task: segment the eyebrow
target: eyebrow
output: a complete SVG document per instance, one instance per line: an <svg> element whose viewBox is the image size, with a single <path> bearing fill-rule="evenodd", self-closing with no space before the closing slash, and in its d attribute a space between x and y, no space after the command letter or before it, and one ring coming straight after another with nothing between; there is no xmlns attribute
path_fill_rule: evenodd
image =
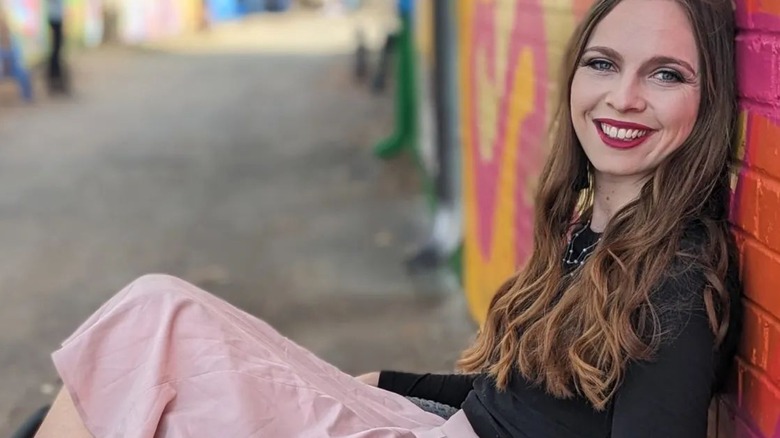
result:
<svg viewBox="0 0 780 438"><path fill-rule="evenodd" d="M667 56L654 56L647 61L646 64L674 64L686 69L693 75L697 75L696 70L688 63L678 58ZM618 61L623 61L622 57L618 52L611 48L603 46L593 46L585 49L583 53L586 53L592 51L598 52L606 56L614 59Z"/></svg>

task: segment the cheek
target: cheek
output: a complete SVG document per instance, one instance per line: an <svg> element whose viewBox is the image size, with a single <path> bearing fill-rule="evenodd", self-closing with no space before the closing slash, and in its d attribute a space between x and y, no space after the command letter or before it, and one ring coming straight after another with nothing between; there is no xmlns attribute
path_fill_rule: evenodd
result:
<svg viewBox="0 0 780 438"><path fill-rule="evenodd" d="M582 112L584 95L586 92L587 88L583 86L582 75L575 73L572 82L570 94L570 101L571 115L573 119L577 119Z"/></svg>
<svg viewBox="0 0 780 438"><path fill-rule="evenodd" d="M579 73L579 72L574 75L571 88L570 105L572 118L575 123L582 122L584 115L594 109L597 105L599 101L600 92L597 84L588 78L587 74Z"/></svg>
<svg viewBox="0 0 780 438"><path fill-rule="evenodd" d="M673 131L677 137L681 137L680 142L684 141L690 133L697 119L699 107L699 92L694 93L690 93L671 99L662 106L664 109L661 114L664 120L664 125Z"/></svg>
<svg viewBox="0 0 780 438"><path fill-rule="evenodd" d="M597 105L598 101L597 93L594 92L595 88L585 75L575 74L572 83L570 101L570 115L573 127L576 135L583 147L587 149L589 143L587 140L589 130L591 126L587 117Z"/></svg>

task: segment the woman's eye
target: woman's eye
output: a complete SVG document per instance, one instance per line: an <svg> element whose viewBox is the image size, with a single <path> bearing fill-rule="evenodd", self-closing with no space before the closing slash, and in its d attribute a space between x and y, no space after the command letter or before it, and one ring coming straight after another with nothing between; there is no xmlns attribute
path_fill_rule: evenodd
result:
<svg viewBox="0 0 780 438"><path fill-rule="evenodd" d="M611 62L601 59L595 59L585 63L585 65L595 70L600 71L608 71L613 69L613 65Z"/></svg>
<svg viewBox="0 0 780 438"><path fill-rule="evenodd" d="M673 70L662 70L657 72L654 76L663 82L673 83L684 82L682 75L677 72Z"/></svg>

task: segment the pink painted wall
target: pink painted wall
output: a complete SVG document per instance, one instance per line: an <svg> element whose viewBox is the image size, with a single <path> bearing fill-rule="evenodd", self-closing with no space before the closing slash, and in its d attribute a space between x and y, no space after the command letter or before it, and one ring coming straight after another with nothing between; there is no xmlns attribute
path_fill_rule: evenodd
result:
<svg viewBox="0 0 780 438"><path fill-rule="evenodd" d="M742 113L741 166L735 171L738 176L732 218L740 242L746 298L746 330L730 395L720 400L718 408L718 437L762 437L780 438L780 169L780 0L739 0L737 4L737 19L740 30L737 40L740 98Z"/></svg>
<svg viewBox="0 0 780 438"><path fill-rule="evenodd" d="M477 2L459 2L460 35L459 39L461 82L461 121L463 145L463 169L465 218L464 283L474 316L481 321L489 303L490 296L527 256L532 229L532 198L534 183L543 162L545 126L547 115L549 69L543 9L537 2L506 1L502 2L481 1Z"/></svg>

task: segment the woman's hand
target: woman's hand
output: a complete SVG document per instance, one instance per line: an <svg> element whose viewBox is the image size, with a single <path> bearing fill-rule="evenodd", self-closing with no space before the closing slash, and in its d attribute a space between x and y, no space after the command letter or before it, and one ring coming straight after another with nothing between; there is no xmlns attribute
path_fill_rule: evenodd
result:
<svg viewBox="0 0 780 438"><path fill-rule="evenodd" d="M363 374L356 377L355 378L365 384L372 386L377 387L379 382L380 372L368 372L370 373Z"/></svg>

